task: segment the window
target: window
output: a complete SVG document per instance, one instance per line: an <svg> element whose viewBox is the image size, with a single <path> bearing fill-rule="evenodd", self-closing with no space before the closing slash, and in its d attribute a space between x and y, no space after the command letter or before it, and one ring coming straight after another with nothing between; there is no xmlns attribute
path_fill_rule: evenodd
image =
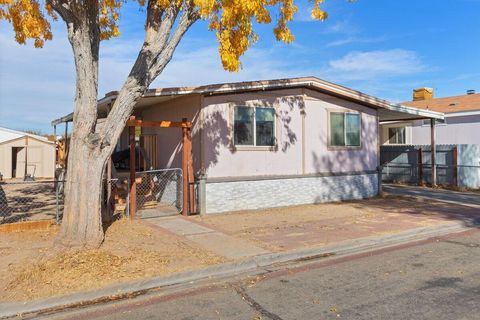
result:
<svg viewBox="0 0 480 320"><path fill-rule="evenodd" d="M404 127L396 127L392 128L388 128L389 145L390 144L405 144L406 142L406 128Z"/></svg>
<svg viewBox="0 0 480 320"><path fill-rule="evenodd" d="M348 146L346 147L360 146L361 124L360 115L359 113L341 112L330 112L330 146Z"/></svg>
<svg viewBox="0 0 480 320"><path fill-rule="evenodd" d="M259 146L274 146L275 140L275 110L272 108L261 108L240 106L236 106L234 113L234 145Z"/></svg>
<svg viewBox="0 0 480 320"><path fill-rule="evenodd" d="M446 118L444 119L436 119L436 124L446 124ZM425 125L431 126L430 125L430 119L424 119L422 124Z"/></svg>

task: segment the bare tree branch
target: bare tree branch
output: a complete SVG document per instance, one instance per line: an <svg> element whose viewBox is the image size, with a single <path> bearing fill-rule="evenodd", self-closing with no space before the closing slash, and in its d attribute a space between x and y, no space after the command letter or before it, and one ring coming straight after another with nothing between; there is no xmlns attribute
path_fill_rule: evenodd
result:
<svg viewBox="0 0 480 320"><path fill-rule="evenodd" d="M148 7L145 41L138 55L135 63L127 79L122 87L101 131L99 134L101 138L101 152L112 152L112 141L117 141L123 129L118 123L125 123L131 114L136 103L141 97L151 83L160 73L171 59L175 49L182 37L188 29L199 17L193 2L183 3L180 8L174 3L168 8L163 11L150 2L156 2L156 0L150 0ZM175 29L172 35L172 29L180 12L183 12Z"/></svg>

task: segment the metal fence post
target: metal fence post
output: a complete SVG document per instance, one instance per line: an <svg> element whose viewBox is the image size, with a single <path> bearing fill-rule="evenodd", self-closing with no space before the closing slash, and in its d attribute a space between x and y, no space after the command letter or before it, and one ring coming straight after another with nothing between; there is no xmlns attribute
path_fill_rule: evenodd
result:
<svg viewBox="0 0 480 320"><path fill-rule="evenodd" d="M59 224L59 190L59 184L58 180L56 181L55 182L55 193L56 211L56 217L55 219L57 224Z"/></svg>
<svg viewBox="0 0 480 320"><path fill-rule="evenodd" d="M384 166L380 165L377 167L378 175L377 173L378 183L378 194L379 196L382 192L382 177L383 167Z"/></svg>
<svg viewBox="0 0 480 320"><path fill-rule="evenodd" d="M457 146L455 145L452 150L452 159L453 173L452 171L453 179L453 185L456 187L458 187L458 153Z"/></svg>

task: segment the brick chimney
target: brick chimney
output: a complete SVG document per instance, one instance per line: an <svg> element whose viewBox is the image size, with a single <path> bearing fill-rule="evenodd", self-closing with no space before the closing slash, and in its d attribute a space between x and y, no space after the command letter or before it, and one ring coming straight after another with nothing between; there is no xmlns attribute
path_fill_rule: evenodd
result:
<svg viewBox="0 0 480 320"><path fill-rule="evenodd" d="M434 95L434 89L432 88L423 87L421 88L413 89L413 101L426 100L432 99Z"/></svg>

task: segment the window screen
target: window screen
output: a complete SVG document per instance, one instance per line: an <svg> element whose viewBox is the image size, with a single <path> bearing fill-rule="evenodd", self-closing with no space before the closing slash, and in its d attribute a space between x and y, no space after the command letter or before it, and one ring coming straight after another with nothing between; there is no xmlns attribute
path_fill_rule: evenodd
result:
<svg viewBox="0 0 480 320"><path fill-rule="evenodd" d="M345 116L345 123L346 121L345 130L345 141L347 146L360 146L360 114L346 113Z"/></svg>
<svg viewBox="0 0 480 320"><path fill-rule="evenodd" d="M274 146L274 125L275 113L273 108L256 108L256 142L256 146Z"/></svg>

